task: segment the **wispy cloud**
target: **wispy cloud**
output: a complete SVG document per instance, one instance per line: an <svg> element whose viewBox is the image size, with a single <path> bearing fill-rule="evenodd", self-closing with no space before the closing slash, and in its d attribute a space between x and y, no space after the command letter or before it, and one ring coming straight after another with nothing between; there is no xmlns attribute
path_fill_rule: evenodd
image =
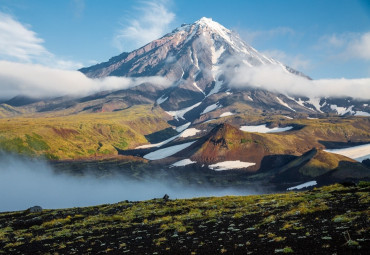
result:
<svg viewBox="0 0 370 255"><path fill-rule="evenodd" d="M339 58L343 60L358 59L368 61L370 60L370 31L365 33L349 33L326 35L322 36L319 40L318 44L316 45L316 49L320 50L324 50L333 58Z"/></svg>
<svg viewBox="0 0 370 255"><path fill-rule="evenodd" d="M82 63L64 59L56 56L46 49L44 45L44 40L37 35L37 33L32 30L29 25L24 25L12 16L8 14L0 12L0 59L25 63L37 63L57 68L68 69L75 69L83 67Z"/></svg>
<svg viewBox="0 0 370 255"><path fill-rule="evenodd" d="M136 8L136 12L133 17L128 18L128 25L123 26L123 28L118 31L114 38L113 42L115 46L121 51L125 50L125 51L134 49L134 48L142 46L149 42L162 36L167 32L171 23L175 18L175 14L168 9L169 1L167 0L163 0L159 1L140 1L141 6Z"/></svg>
<svg viewBox="0 0 370 255"><path fill-rule="evenodd" d="M230 86L238 88L246 88L248 87L265 89L269 91L290 95L314 97L350 97L368 100L370 97L370 79L332 79L310 80L287 72L279 66L273 65L266 65L252 68L236 60L230 60L226 65L232 67L225 70ZM233 68L236 64L239 65L237 69Z"/></svg>
<svg viewBox="0 0 370 255"><path fill-rule="evenodd" d="M53 97L67 95L75 95L82 96L105 90L114 90L125 89L139 85L146 82L149 82L160 87L166 87L172 84L170 80L162 77L144 77L136 78L114 77L108 77L101 79L90 79L80 72L76 71L64 70L56 69L34 64L17 63L6 61L0 61L0 89L1 93L0 97L4 99L8 99L17 95L26 95L32 97Z"/></svg>
<svg viewBox="0 0 370 255"><path fill-rule="evenodd" d="M26 62L32 62L35 58L46 57L50 57L51 54L46 49L43 45L44 39L39 38L37 34L16 20L11 16L7 14L0 12L0 57L4 59L13 59Z"/></svg>
<svg viewBox="0 0 370 255"><path fill-rule="evenodd" d="M363 34L358 38L357 38L350 42L347 48L348 55L351 55L358 58L366 60L370 60L370 32L366 32L368 33Z"/></svg>

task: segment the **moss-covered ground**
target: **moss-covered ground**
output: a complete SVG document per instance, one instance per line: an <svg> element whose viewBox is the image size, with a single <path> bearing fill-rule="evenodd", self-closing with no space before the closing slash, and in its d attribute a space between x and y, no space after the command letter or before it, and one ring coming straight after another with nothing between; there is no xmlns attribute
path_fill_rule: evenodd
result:
<svg viewBox="0 0 370 255"><path fill-rule="evenodd" d="M124 202L90 207L53 210L46 210L36 213L29 213L25 211L0 213L0 254L177 254L282 254L286 253L297 254L368 254L370 247L370 214L369 183L360 183L360 185L348 187L338 184L304 192L292 192L263 195L215 197L171 200L156 199L140 202Z"/></svg>

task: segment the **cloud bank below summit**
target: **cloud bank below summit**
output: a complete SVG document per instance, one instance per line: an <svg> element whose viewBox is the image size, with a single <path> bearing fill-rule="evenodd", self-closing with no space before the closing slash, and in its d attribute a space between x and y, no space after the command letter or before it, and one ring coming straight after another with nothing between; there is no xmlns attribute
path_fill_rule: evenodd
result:
<svg viewBox="0 0 370 255"><path fill-rule="evenodd" d="M100 79L91 79L87 77L82 73L78 71L72 71L56 69L34 64L25 64L6 61L0 61L0 88L1 92L0 99L9 99L18 95L22 95L32 97L55 97L68 95L75 96L84 96L102 91L113 90L128 89L147 82L162 88L170 86L172 82L166 78L157 76L133 78L121 77L108 77Z"/></svg>
<svg viewBox="0 0 370 255"><path fill-rule="evenodd" d="M68 95L75 96L83 96L88 95L102 91L126 89L134 87L146 82L151 83L161 88L165 88L171 86L173 82L164 77L155 76L135 78L121 77L108 77L100 79L90 79L80 72L56 69L34 64L25 64L6 61L0 61L0 86L1 92L0 99L9 99L18 95L23 95L31 97L55 97ZM320 97L350 97L367 100L370 99L370 78L356 79L331 79L311 80L286 72L279 66L273 66L267 65L252 68L239 63L239 68L235 68L225 67L224 71L229 82L229 86L233 88L245 88L250 87L264 89L274 92L295 96Z"/></svg>
<svg viewBox="0 0 370 255"><path fill-rule="evenodd" d="M228 67L225 73L228 79L230 87L239 88L245 88L250 87L263 89L274 92L292 96L321 97L349 97L368 100L370 99L370 78L354 79L347 79L343 78L339 79L330 79L310 80L305 78L288 72L281 68L281 66L271 65L265 65L252 68L243 64L238 63L238 68L234 70L234 64L231 64L232 68Z"/></svg>

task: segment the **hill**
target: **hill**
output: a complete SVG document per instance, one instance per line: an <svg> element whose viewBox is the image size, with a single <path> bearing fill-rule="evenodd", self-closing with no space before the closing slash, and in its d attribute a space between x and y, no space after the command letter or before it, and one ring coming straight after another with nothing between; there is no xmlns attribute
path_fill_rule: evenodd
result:
<svg viewBox="0 0 370 255"><path fill-rule="evenodd" d="M144 136L171 126L166 122L167 115L160 109L145 105L139 105L124 110L105 113L96 113L60 116L55 117L49 114L10 118L4 119L0 119L0 149L10 152L23 154L31 156L43 156L49 159L54 160L109 157L117 155L117 149L124 149L133 148L139 144L149 142Z"/></svg>

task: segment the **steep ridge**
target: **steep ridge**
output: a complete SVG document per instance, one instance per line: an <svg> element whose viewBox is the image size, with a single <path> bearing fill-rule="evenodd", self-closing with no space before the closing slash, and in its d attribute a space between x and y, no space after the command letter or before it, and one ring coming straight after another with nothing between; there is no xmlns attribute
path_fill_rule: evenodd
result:
<svg viewBox="0 0 370 255"><path fill-rule="evenodd" d="M256 165L249 167L248 170L255 171L259 169L260 163L263 157L270 154L260 141L264 139L260 135L253 133L247 133L240 130L235 127L228 124L220 124L211 131L207 137L206 141L202 143L199 149L191 156L191 160L208 164L225 161L239 160L245 162L255 163ZM197 144L193 145L197 147Z"/></svg>

